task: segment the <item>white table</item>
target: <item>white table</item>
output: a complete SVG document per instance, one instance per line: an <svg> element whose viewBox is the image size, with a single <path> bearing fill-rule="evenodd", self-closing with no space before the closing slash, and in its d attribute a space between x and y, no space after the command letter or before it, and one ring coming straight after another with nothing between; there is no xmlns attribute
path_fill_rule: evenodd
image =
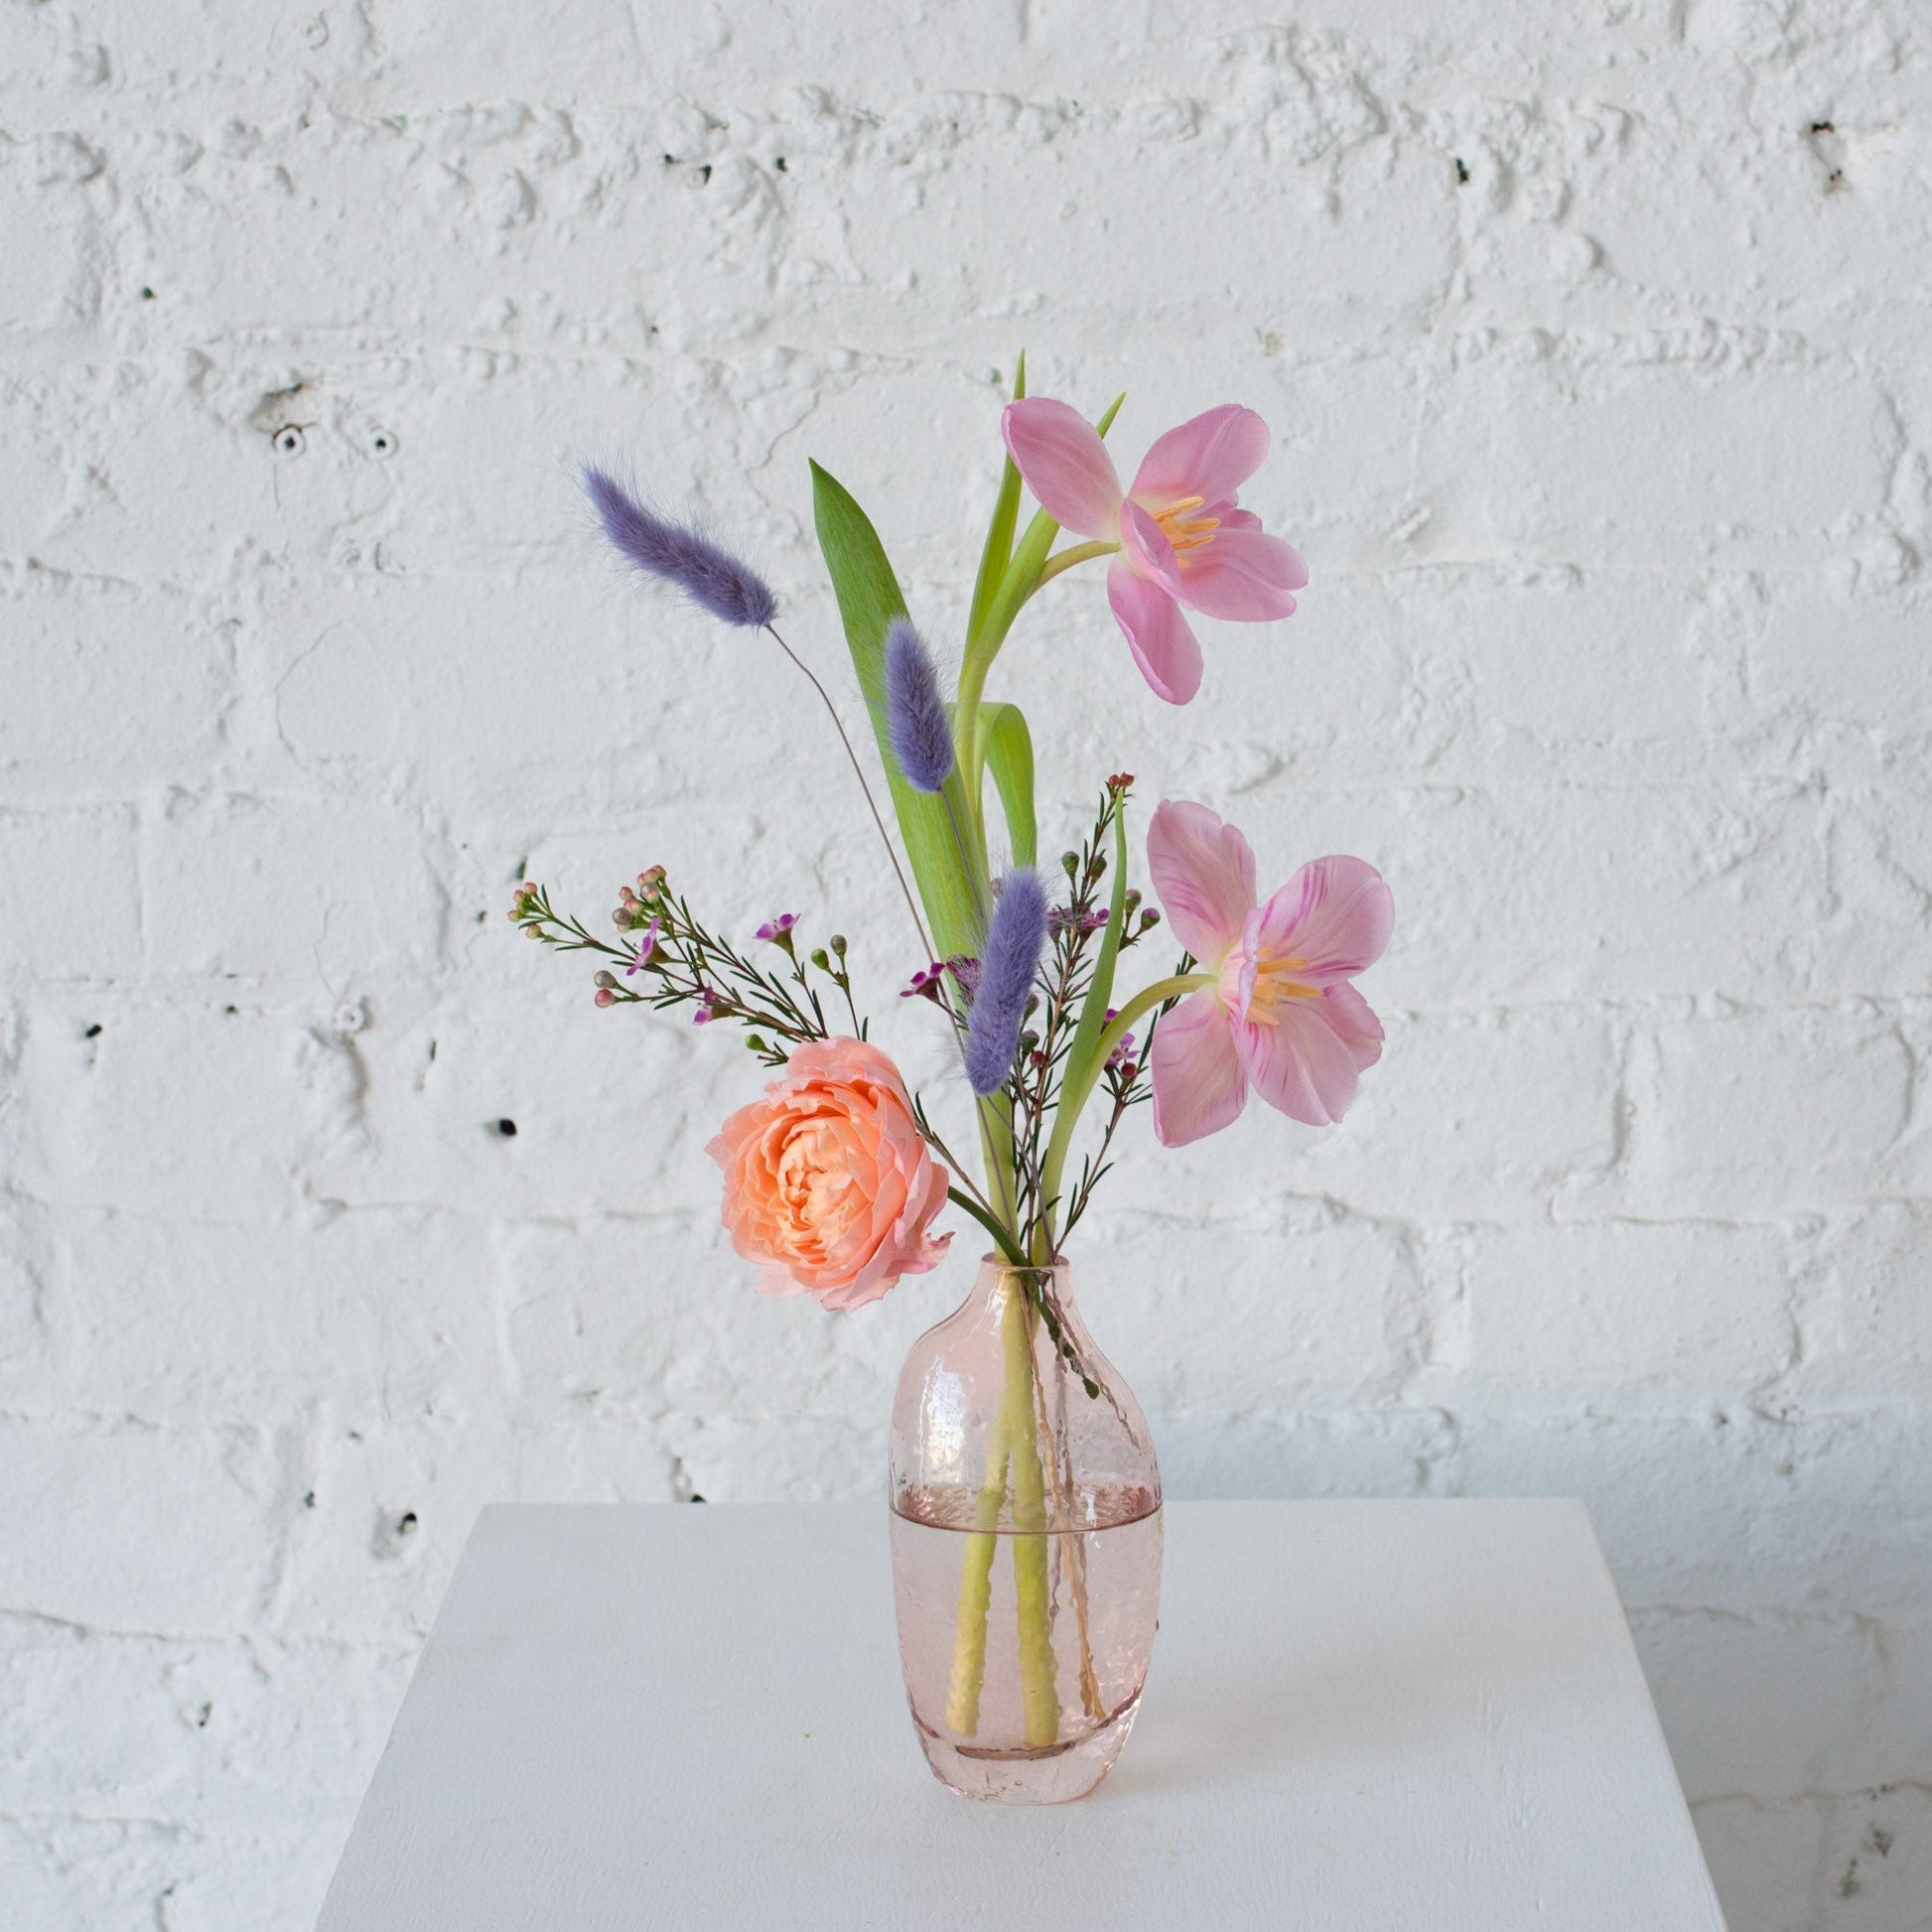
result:
<svg viewBox="0 0 1932 1932"><path fill-rule="evenodd" d="M1161 1633L1137 1729L1112 1777L1088 1800L1045 1810L998 1807L955 1799L930 1776L914 1741L897 1678L884 1505L494 1507L480 1518L362 1807L320 1919L320 1932L710 1932L711 1928L1026 1932L1287 1928L1301 1932L1722 1932L1723 1923L1612 1586L1582 1505L1566 1501L1171 1503Z"/></svg>

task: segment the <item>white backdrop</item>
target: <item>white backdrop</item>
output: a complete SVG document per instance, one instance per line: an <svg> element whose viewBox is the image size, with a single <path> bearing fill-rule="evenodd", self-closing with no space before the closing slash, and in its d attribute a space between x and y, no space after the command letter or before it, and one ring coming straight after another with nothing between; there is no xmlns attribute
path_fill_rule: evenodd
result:
<svg viewBox="0 0 1932 1932"><path fill-rule="evenodd" d="M757 1085L749 1055L676 1020L591 1010L587 973L514 938L502 912L525 868L589 917L656 860L740 933L779 908L845 929L890 1044L930 1041L892 994L911 962L838 755L781 663L616 579L586 542L567 460L619 453L759 557L820 667L846 672L809 526L808 454L871 506L929 632L957 638L1014 351L1029 348L1035 388L1095 408L1122 387L1121 452L1224 399L1258 407L1278 437L1251 500L1311 562L1302 613L1285 626L1209 626L1204 694L1173 713L1141 686L1089 573L1045 593L996 679L1035 719L1049 854L1109 769L1235 816L1273 881L1317 852L1359 851L1394 885L1397 942L1364 985L1391 1037L1346 1126L1317 1136L1261 1113L1179 1157L1135 1141L1080 1249L1083 1303L1151 1412L1175 1495L1582 1493L1600 1527L1736 1932L1932 1927L1932 1373L1927 596L1932 37L1911 0L1396 0L1388 6L755 5L8 0L0 9L0 860L8 900L0 1031L0 1914L12 1932L306 1926L476 1507L487 1499L872 1494L897 1360L965 1283L962 1264L850 1318L758 1297L720 1239L706 1137Z"/></svg>

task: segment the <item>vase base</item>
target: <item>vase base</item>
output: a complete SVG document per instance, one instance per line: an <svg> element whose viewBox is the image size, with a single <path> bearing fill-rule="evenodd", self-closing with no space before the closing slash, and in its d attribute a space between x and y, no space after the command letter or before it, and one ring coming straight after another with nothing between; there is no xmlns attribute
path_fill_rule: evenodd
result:
<svg viewBox="0 0 1932 1932"><path fill-rule="evenodd" d="M938 1780L957 1795L981 1801L1025 1805L1048 1805L1074 1801L1092 1792L1105 1778L1124 1746L1138 1709L1138 1695L1102 1725L1073 1740L1040 1749L996 1750L960 1745L917 1725L917 1733L929 1765Z"/></svg>

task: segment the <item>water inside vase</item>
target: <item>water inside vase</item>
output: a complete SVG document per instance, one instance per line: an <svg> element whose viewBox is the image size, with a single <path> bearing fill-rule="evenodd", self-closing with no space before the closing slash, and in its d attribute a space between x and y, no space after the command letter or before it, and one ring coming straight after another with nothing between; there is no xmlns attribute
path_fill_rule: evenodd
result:
<svg viewBox="0 0 1932 1932"><path fill-rule="evenodd" d="M1142 1691L1158 1613L1163 1532L1159 1500L1146 1486L1092 1490L1084 1513L1092 1527L1056 1532L975 1531L978 1491L903 1488L895 1499L891 1530L905 1684L922 1744L941 1780L971 1796L1012 1795L1015 1768L1037 1761L1031 1797L1045 1803L1079 1795L1096 1784L1123 1745Z"/></svg>

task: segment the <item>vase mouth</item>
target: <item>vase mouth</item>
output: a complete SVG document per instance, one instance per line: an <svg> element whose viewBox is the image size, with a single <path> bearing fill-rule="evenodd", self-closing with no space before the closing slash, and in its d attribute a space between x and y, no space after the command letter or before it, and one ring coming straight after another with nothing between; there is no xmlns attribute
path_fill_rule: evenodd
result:
<svg viewBox="0 0 1932 1932"><path fill-rule="evenodd" d="M981 1275L989 1272L1004 1277L1013 1277L1034 1280L1049 1280L1066 1276L1070 1265L1064 1255L1044 1264L1017 1264L990 1250L980 1258Z"/></svg>

